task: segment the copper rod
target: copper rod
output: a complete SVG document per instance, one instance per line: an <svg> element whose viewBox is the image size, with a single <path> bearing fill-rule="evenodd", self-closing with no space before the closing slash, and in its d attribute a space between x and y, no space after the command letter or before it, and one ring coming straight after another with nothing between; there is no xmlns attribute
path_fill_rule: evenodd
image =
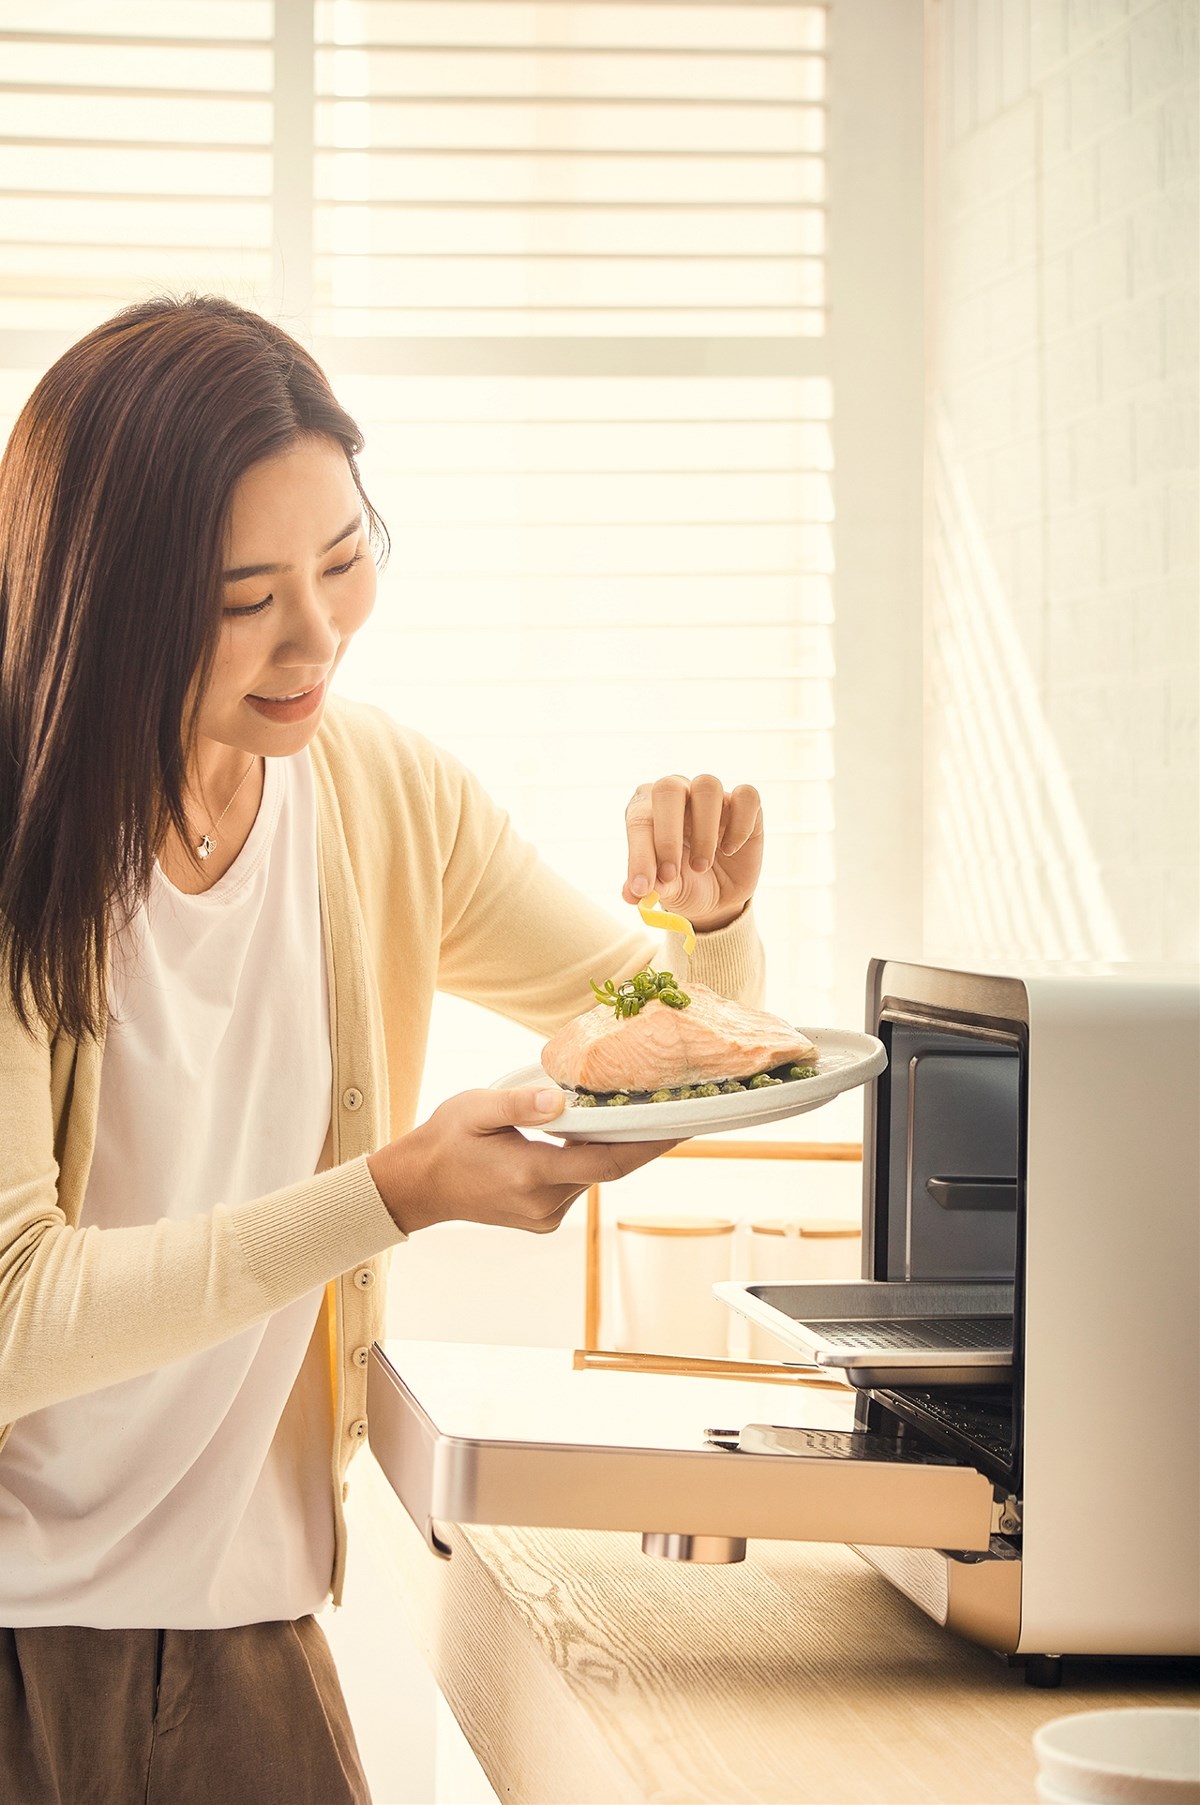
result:
<svg viewBox="0 0 1200 1805"><path fill-rule="evenodd" d="M662 1157L696 1159L749 1159L862 1162L862 1143L827 1142L757 1141L714 1140L703 1136L670 1147Z"/></svg>
<svg viewBox="0 0 1200 1805"><path fill-rule="evenodd" d="M588 1188L586 1206L586 1262L584 1344L590 1348L598 1344L600 1332L601 1296L601 1221L599 1184L594 1184Z"/></svg>
<svg viewBox="0 0 1200 1805"><path fill-rule="evenodd" d="M629 1352L592 1348L576 1349L573 1356L573 1370L587 1369L750 1380L757 1382L834 1386L847 1390L846 1382L833 1374L814 1368L801 1369L783 1364Z"/></svg>

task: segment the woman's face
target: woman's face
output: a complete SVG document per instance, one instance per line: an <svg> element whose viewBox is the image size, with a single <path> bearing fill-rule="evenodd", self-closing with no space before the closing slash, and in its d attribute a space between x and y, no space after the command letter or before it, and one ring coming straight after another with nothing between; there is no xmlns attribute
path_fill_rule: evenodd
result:
<svg viewBox="0 0 1200 1805"><path fill-rule="evenodd" d="M346 457L336 441L313 437L248 469L234 491L224 564L223 628L198 723L202 738L248 753L287 757L307 744L319 726L330 681L354 633L367 619L375 602L376 574L360 502Z"/></svg>

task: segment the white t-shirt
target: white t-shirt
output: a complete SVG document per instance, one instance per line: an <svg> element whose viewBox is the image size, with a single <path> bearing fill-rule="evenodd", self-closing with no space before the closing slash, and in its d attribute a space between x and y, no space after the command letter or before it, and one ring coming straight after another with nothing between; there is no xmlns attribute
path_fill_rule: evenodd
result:
<svg viewBox="0 0 1200 1805"><path fill-rule="evenodd" d="M18 1421L0 1455L0 1626L210 1627L292 1618L320 1609L327 1596L333 1559L331 1378L327 1340L317 1332L320 1288L226 1342L131 1380L52 1405ZM327 980L319 908L314 781L308 751L267 761L260 812L237 859L210 890L192 897L177 890L156 865L148 902L114 945L110 991L115 1013L104 1047L97 1137L81 1223L106 1229L195 1216L280 1189L317 1171L329 1126L332 1077Z"/></svg>

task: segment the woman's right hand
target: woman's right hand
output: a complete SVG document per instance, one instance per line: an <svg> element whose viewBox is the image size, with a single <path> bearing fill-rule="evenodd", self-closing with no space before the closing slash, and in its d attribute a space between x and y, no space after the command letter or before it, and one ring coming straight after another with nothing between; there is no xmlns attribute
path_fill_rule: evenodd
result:
<svg viewBox="0 0 1200 1805"><path fill-rule="evenodd" d="M571 1203L593 1184L612 1182L651 1161L674 1142L553 1144L526 1139L519 1127L537 1128L550 1132L566 1101L564 1092L548 1087L469 1091L448 1099L419 1127L367 1157L368 1170L397 1226L407 1234L442 1221L463 1220L547 1234L558 1227Z"/></svg>

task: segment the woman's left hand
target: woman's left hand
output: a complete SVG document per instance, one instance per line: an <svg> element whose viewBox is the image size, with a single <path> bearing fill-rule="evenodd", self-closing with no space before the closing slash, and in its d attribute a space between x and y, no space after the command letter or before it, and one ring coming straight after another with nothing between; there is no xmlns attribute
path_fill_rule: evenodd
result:
<svg viewBox="0 0 1200 1805"><path fill-rule="evenodd" d="M622 895L627 902L636 903L650 891L657 891L663 905L685 916L699 933L726 926L741 914L755 890L762 864L763 842L761 800L754 786L740 784L728 793L719 778L707 773L690 780L677 774L638 787L627 806L628 872Z"/></svg>

